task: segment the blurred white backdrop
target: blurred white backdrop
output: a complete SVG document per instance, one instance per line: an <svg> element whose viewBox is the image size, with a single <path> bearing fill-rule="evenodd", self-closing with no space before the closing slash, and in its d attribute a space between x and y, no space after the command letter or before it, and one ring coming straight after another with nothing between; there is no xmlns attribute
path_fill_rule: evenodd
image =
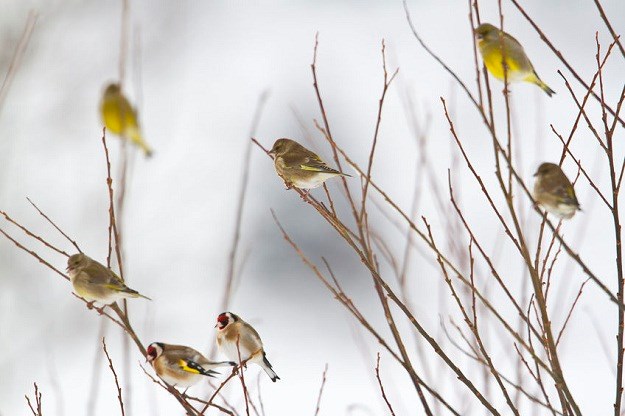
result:
<svg viewBox="0 0 625 416"><path fill-rule="evenodd" d="M443 95L454 109L457 132L485 176L494 171L488 133L450 77L420 48L409 29L401 1L231 1L213 2L132 0L130 4L131 28L139 33L140 47L131 46L125 85L131 100L138 104L144 132L156 155L148 161L135 151L123 222L128 284L155 301L131 300L131 316L141 340L188 344L207 352L221 299L248 130L261 92L271 92L256 136L267 147L279 136L303 141L303 133L292 110L296 108L314 136L319 153L330 162L329 149L311 122L320 118L310 72L315 32L319 32L318 79L335 139L362 165L366 165L382 83L380 43L385 38L390 66L401 70L387 97L373 177L407 211L410 206L418 153L406 120L402 97L410 93L423 120L430 116L429 151L439 183L445 188L453 147L439 99ZM93 257L104 262L107 248L108 199L97 105L104 85L118 76L121 1L22 1L0 0L0 74L5 73L30 8L40 13L32 38L0 114L0 208L68 251L72 248L28 206L29 196ZM384 322L366 270L323 221L276 177L270 160L254 148L240 251L249 253L230 309L252 323L264 339L268 356L282 380L273 384L261 373L262 398L268 415L313 414L325 362L329 367L320 414L386 414L374 377L375 353L381 348L361 330L286 245L270 216L271 207L300 246L315 262L325 255L352 297L384 332ZM0 237L0 416L28 414L24 398L36 380L43 392L44 414L86 415L101 318L70 295L70 285ZM567 136L576 112L557 69L568 74L519 13L504 1L506 30L522 41L541 78L559 93L551 99L533 85L513 85L512 92L518 158L528 181L540 161L558 159L561 149L548 124ZM616 309L589 283L561 347L564 368L572 390L586 415L612 412L614 360L604 360L593 317L613 356ZM605 48L610 40L592 1L523 1L527 10L588 81L595 70L595 30ZM416 27L429 44L474 89L474 68L466 1L408 1ZM615 282L609 216L591 197L588 184L580 180L576 189L584 211L565 225L565 233L595 272L613 289ZM127 415L183 414L175 400L147 379L137 364L143 358L132 348L131 373L123 372L120 330L109 325L106 338L125 390L130 382L132 394ZM441 319L456 313L451 304L439 301L440 271L416 255L410 269L413 312L436 334ZM493 247L501 228L486 218L487 206L471 194L480 190L463 167L454 170L466 215ZM407 376L389 356L382 353L382 373L397 414L417 414L417 398ZM95 415L117 414L113 379L100 356L101 378ZM596 147L587 131L580 131L573 147L606 187L607 166L596 162ZM556 279L568 306L584 277L577 267L561 267ZM446 221L424 186L420 214L429 218L441 239ZM622 0L603 1L617 33L625 32L625 7ZM374 224L396 249L403 247L404 236L376 214ZM440 391L456 391L459 404L465 390L447 370L441 370ZM612 103L621 91L623 76L607 76L605 90ZM497 22L497 1L481 1L482 20ZM58 268L66 267L64 258L28 241ZM625 74L624 60L612 59L605 68L607 74ZM512 347L491 339L494 358L506 357ZM520 262L510 262L512 286L521 288ZM483 413L469 396L459 407L467 414ZM119 140L108 137L114 164L119 162ZM241 407L239 386L233 384L228 396ZM505 248L498 262L502 266L513 257ZM565 313L554 310L554 324L561 325ZM530 210L527 227L536 227L538 219ZM569 161L565 168L570 177L577 171ZM254 378L260 370L251 366L247 373ZM447 343L449 355L462 355ZM623 139L623 129L617 129L616 141ZM3 223L15 236L20 233Z"/></svg>

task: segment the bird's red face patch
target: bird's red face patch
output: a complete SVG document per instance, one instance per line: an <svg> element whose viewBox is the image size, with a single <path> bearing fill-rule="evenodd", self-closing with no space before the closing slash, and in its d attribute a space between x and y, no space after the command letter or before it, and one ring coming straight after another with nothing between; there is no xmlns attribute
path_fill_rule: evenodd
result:
<svg viewBox="0 0 625 416"><path fill-rule="evenodd" d="M147 357L146 357L148 361L152 361L156 358L157 352L155 347L151 345L151 346L148 347L147 352Z"/></svg>
<svg viewBox="0 0 625 416"><path fill-rule="evenodd" d="M219 315L217 319L219 329L222 329L229 324L229 318L227 314L225 313L223 313Z"/></svg>

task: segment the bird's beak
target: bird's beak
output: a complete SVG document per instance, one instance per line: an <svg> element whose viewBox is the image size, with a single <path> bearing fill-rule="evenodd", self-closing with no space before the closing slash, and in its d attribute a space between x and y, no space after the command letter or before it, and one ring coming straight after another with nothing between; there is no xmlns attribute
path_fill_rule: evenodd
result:
<svg viewBox="0 0 625 416"><path fill-rule="evenodd" d="M538 170L533 176L535 177L538 176Z"/></svg>
<svg viewBox="0 0 625 416"><path fill-rule="evenodd" d="M217 328L219 324L218 322L214 327L215 328Z"/></svg>

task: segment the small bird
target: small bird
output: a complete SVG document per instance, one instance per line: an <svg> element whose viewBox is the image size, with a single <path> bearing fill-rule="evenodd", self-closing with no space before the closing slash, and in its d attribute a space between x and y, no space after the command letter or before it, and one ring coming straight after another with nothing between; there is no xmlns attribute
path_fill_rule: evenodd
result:
<svg viewBox="0 0 625 416"><path fill-rule="evenodd" d="M492 24L485 23L478 26L475 30L475 34L478 40L478 46L485 65L489 72L495 77L504 81L504 71L502 49L505 54L505 64L507 68L507 78L509 82L523 81L532 83L537 85L550 96L556 93L542 81L537 74L531 62L527 56L521 44L513 37L507 33L501 31Z"/></svg>
<svg viewBox="0 0 625 416"><path fill-rule="evenodd" d="M276 141L269 153L274 159L275 169L278 174L284 181L288 190L293 186L302 189L311 189L319 187L328 179L338 176L350 176L350 175L340 172L327 166L316 154L294 141L286 138L281 138Z"/></svg>
<svg viewBox="0 0 625 416"><path fill-rule="evenodd" d="M142 137L137 117L136 111L123 94L119 83L110 83L105 90L100 105L101 116L104 124L107 130L115 134L128 138L139 147L143 150L146 157L150 157L153 153L151 149Z"/></svg>
<svg viewBox="0 0 625 416"><path fill-rule="evenodd" d="M248 360L259 365L267 374L273 382L280 379L273 369L266 356L260 336L252 326L233 313L225 312L218 316L216 325L217 331L217 335L216 340L218 348L229 360L239 362L239 351L240 353L240 362Z"/></svg>
<svg viewBox="0 0 625 416"><path fill-rule="evenodd" d="M196 350L186 346L167 344L159 342L154 342L149 345L147 349L147 360L152 366L159 377L169 385L183 387L189 387L195 384L201 380L203 376L214 377L218 372L211 370L221 366L236 366L235 362L230 361L214 362L209 360Z"/></svg>
<svg viewBox="0 0 625 416"><path fill-rule="evenodd" d="M111 304L124 298L132 298L141 297L150 300L151 299L126 286L124 283L113 271L82 253L78 253L69 257L67 268L75 294L83 298L92 304L96 302L106 305Z"/></svg>
<svg viewBox="0 0 625 416"><path fill-rule="evenodd" d="M571 219L577 210L581 210L572 184L565 175L562 170L557 164L545 162L540 165L537 171L534 175L536 178L533 195L537 203L541 205L549 212L563 219Z"/></svg>

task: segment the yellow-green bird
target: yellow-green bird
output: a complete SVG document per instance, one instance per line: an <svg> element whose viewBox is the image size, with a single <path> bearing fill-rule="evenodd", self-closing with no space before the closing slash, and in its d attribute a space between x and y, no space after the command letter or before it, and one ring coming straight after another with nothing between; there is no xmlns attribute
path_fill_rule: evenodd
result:
<svg viewBox="0 0 625 416"><path fill-rule="evenodd" d="M131 140L134 144L141 148L147 157L152 156L152 151L142 136L139 125L136 112L122 92L119 84L115 83L110 83L105 90L100 105L100 111L103 123L108 131Z"/></svg>
<svg viewBox="0 0 625 416"><path fill-rule="evenodd" d="M563 219L568 219L572 218L577 210L580 210L580 206L575 194L573 186L558 164L545 162L540 165L537 171L534 175L536 178L533 195L536 202L542 206L549 212Z"/></svg>
<svg viewBox="0 0 625 416"><path fill-rule="evenodd" d="M507 33L500 30L491 24L485 23L478 26L475 30L475 34L477 38L479 50L485 65L489 72L495 77L504 81L504 76L503 55L505 55L505 64L507 68L507 77L509 82L523 81L535 84L537 85L550 96L556 93L540 79L525 52L521 44L513 37Z"/></svg>
<svg viewBox="0 0 625 416"><path fill-rule="evenodd" d="M314 153L295 141L285 138L281 138L276 141L269 153L274 159L275 170L284 181L287 188L294 186L301 189L311 189L319 187L327 180L333 177L340 176L351 176L329 167Z"/></svg>
<svg viewBox="0 0 625 416"><path fill-rule="evenodd" d="M150 300L151 299L126 286L122 280L113 271L82 253L78 253L69 257L67 268L75 294L92 303L97 302L106 305L111 304L121 299L141 297Z"/></svg>

